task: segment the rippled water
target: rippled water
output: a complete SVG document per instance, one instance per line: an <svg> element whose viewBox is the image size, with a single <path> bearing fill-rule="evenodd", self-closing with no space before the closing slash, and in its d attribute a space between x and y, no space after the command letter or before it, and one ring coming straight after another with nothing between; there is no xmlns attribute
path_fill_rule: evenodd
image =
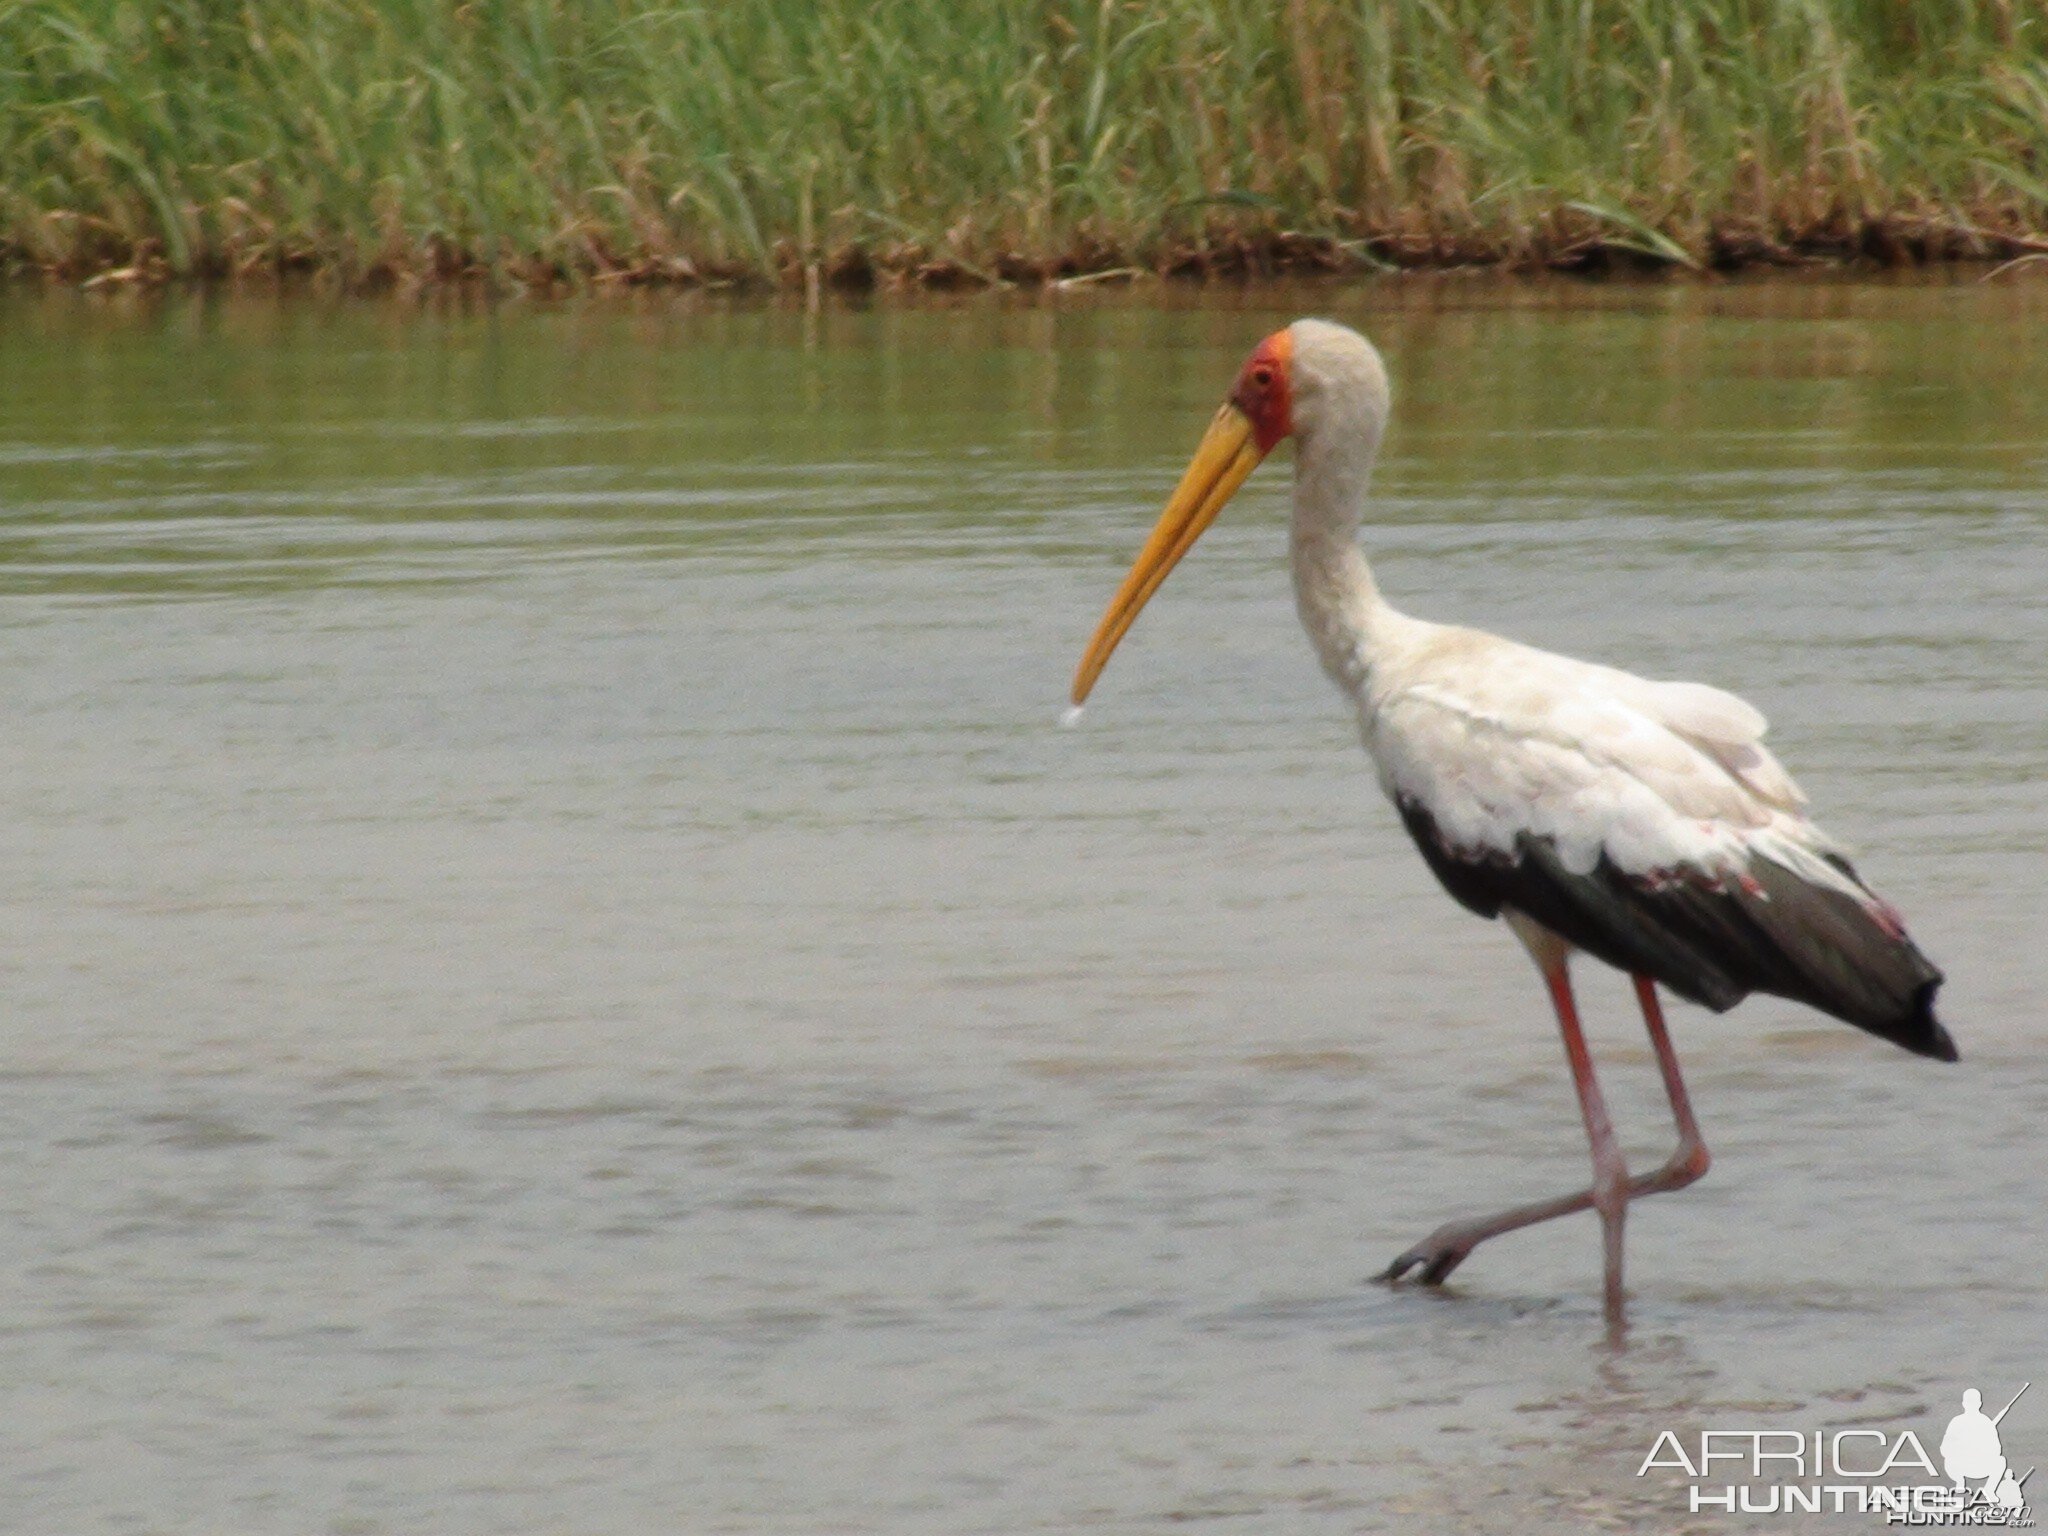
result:
<svg viewBox="0 0 2048 1536"><path fill-rule="evenodd" d="M3 1014L0 1524L28 1531L877 1531L1731 1528L1638 1464L1661 1428L1873 1424L1934 1438L1965 1384L1998 1401L2048 1369L2040 988L2048 818L2048 287L1999 281L1522 288L1452 281L798 313L679 301L484 311L15 296L0 303ZM1579 1217L1483 1249L1441 1295L1363 1281L1439 1219L1583 1183L1587 1156L1552 1024L1518 946L1437 893L1385 805L1294 620L1284 567L1284 464L1268 467L1145 615L1077 733L1052 728L1081 644L1248 344L1305 309L1364 325L1388 353L1398 404L1367 542L1397 603L1646 671L1734 686L1774 716L1773 742L1952 978L1943 1000L1965 1061L1945 1069L1777 1001L1673 1016L1716 1169L1630 1218L1631 1336L1601 1343L1596 1227ZM1670 1132L1624 983L1590 970L1581 989L1632 1159L1661 1158ZM2048 1407L2007 1421L2017 1465L2048 1460Z"/></svg>

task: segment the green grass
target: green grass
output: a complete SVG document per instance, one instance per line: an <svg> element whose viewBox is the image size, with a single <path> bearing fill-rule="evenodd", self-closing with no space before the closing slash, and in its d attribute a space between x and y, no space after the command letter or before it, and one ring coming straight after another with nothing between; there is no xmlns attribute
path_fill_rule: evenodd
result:
<svg viewBox="0 0 2048 1536"><path fill-rule="evenodd" d="M2037 0L713 0L661 5L629 0L0 0L0 260L65 275L251 274L317 268L352 282L489 274L515 281L752 278L780 281L1026 278L1128 265L1161 270L1475 260L1566 264L1614 255L1703 266L1826 250L1898 258L2048 250L2048 10Z"/></svg>

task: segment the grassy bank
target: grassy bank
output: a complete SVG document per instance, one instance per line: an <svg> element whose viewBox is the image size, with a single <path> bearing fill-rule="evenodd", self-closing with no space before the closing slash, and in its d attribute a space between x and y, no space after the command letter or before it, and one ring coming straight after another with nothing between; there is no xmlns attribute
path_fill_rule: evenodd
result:
<svg viewBox="0 0 2048 1536"><path fill-rule="evenodd" d="M328 271L351 283L489 273L516 281L1021 279L1130 266L1153 270L1465 261L1568 264L1614 258L1720 265L1819 251L1903 259L2048 250L2048 11L2036 0L929 0L157 0L0 0L0 260L71 277Z"/></svg>

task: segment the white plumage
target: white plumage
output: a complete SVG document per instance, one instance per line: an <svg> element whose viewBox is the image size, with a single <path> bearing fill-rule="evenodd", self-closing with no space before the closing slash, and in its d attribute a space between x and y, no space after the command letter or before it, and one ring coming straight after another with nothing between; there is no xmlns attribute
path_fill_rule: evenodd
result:
<svg viewBox="0 0 2048 1536"><path fill-rule="evenodd" d="M1384 364L1365 338L1331 322L1303 320L1268 338L1252 354L1093 637L1074 679L1073 704L1079 708L1139 611L1262 458L1285 436L1298 442L1290 538L1298 613L1326 671L1353 702L1381 782L1440 881L1468 909L1506 919L1538 963L1557 1013L1594 1156L1590 1189L1443 1227L1394 1262L1387 1274L1441 1282L1481 1240L1590 1206L1602 1216L1608 1317L1621 1318L1621 1228L1628 1200L1692 1183L1709 1165L1656 997L1657 982L1719 1009L1758 989L1806 1002L1921 1054L1953 1061L1954 1045L1931 1011L1941 974L1913 945L1895 911L1860 881L1841 850L1804 816L1805 796L1764 744L1765 717L1740 697L1700 683L1650 680L1471 630L1404 616L1383 599L1355 539L1390 403ZM1573 950L1587 950L1631 972L1679 1131L1678 1149L1655 1173L1628 1177L1578 1024L1567 968Z"/></svg>
<svg viewBox="0 0 2048 1536"><path fill-rule="evenodd" d="M1476 632L1410 621L1389 629L1401 639L1384 647L1357 702L1365 739L1389 796L1421 805L1454 850L1512 856L1521 835L1551 839L1566 869L1588 874L1604 855L1622 872L1643 877L1684 867L1717 877L1738 877L1755 853L1768 849L1838 879L1819 856L1840 851L1800 813L1805 797L1762 742L1765 719L1741 698L1697 683L1651 681Z"/></svg>

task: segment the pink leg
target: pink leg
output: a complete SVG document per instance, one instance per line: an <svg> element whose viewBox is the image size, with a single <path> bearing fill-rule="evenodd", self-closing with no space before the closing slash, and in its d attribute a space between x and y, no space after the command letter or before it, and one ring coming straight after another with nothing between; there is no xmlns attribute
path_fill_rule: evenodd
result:
<svg viewBox="0 0 2048 1536"><path fill-rule="evenodd" d="M1601 1136L1595 1129L1596 1115L1611 1148L1614 1141L1579 1027L1562 954L1537 954L1555 1005L1595 1153L1596 1184L1577 1193L1519 1206L1493 1216L1449 1222L1397 1259L1383 1277L1392 1282L1419 1266L1418 1279L1425 1284L1440 1284L1480 1242L1509 1231L1600 1206ZM1693 1115L1651 978L1639 975L1633 978L1679 1133L1679 1146L1659 1170L1624 1181L1622 1201L1685 1187L1705 1174L1710 1160ZM1603 1236L1608 1242L1607 1276L1610 1311L1618 1305L1621 1221L1609 1221L1603 1210Z"/></svg>
<svg viewBox="0 0 2048 1536"><path fill-rule="evenodd" d="M1611 1324L1619 1321L1623 1307L1623 1233L1628 1197L1628 1174L1598 1083L1577 1015L1566 966L1561 959L1544 974L1563 1037L1591 1149L1594 1172L1591 1195L1602 1224L1604 1259L1604 1309Z"/></svg>
<svg viewBox="0 0 2048 1536"><path fill-rule="evenodd" d="M1637 972L1631 977L1657 1059L1679 1136L1678 1145L1666 1163L1645 1181L1649 1187L1639 1190L1631 1183L1630 1196L1683 1188L1706 1174L1712 1160L1698 1128L1665 1023L1653 978Z"/></svg>

